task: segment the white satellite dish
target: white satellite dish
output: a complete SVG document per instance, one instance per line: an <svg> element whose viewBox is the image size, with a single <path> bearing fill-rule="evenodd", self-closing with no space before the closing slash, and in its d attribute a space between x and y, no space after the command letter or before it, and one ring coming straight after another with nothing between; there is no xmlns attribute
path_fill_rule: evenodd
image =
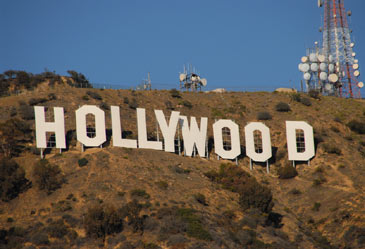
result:
<svg viewBox="0 0 365 249"><path fill-rule="evenodd" d="M301 62L298 66L299 71L304 72L302 68L303 64Z"/></svg>
<svg viewBox="0 0 365 249"><path fill-rule="evenodd" d="M357 64L358 64L359 60L358 62L358 59L354 59L354 63Z"/></svg>
<svg viewBox="0 0 365 249"><path fill-rule="evenodd" d="M322 72L326 71L327 69L327 64L323 62L319 65L321 66L319 67Z"/></svg>
<svg viewBox="0 0 365 249"><path fill-rule="evenodd" d="M328 78L329 81L333 83L336 83L337 82L339 78L338 78L337 74L330 74Z"/></svg>
<svg viewBox="0 0 365 249"><path fill-rule="evenodd" d="M191 80L194 81L198 80L197 79L197 76L193 75L195 76L191 76Z"/></svg>
<svg viewBox="0 0 365 249"><path fill-rule="evenodd" d="M183 73L181 73L179 77L180 81L182 81L186 80L187 75Z"/></svg>
<svg viewBox="0 0 365 249"><path fill-rule="evenodd" d="M325 72L321 72L320 75L320 80L322 81L326 81L328 78L328 74Z"/></svg>
<svg viewBox="0 0 365 249"><path fill-rule="evenodd" d="M301 69L302 67L302 72L308 72L310 69L310 65L308 63L304 63L303 65L302 63Z"/></svg>
<svg viewBox="0 0 365 249"><path fill-rule="evenodd" d="M334 62L334 57L331 55L329 55L329 62L332 63Z"/></svg>
<svg viewBox="0 0 365 249"><path fill-rule="evenodd" d="M316 72L318 71L319 67L317 63L312 63L311 66L311 71Z"/></svg>
<svg viewBox="0 0 365 249"><path fill-rule="evenodd" d="M325 62L325 56L321 54L320 54L316 57L318 57L319 62Z"/></svg>
<svg viewBox="0 0 365 249"><path fill-rule="evenodd" d="M308 57L306 56L304 56L301 58L301 62L304 63L308 62Z"/></svg>
<svg viewBox="0 0 365 249"><path fill-rule="evenodd" d="M364 83L362 82L360 82L356 85L360 88L363 88L364 87Z"/></svg>
<svg viewBox="0 0 365 249"><path fill-rule="evenodd" d="M332 73L335 71L335 65L333 64L329 64L329 72Z"/></svg>
<svg viewBox="0 0 365 249"><path fill-rule="evenodd" d="M311 53L309 56L309 60L312 62L317 62L317 55L315 53Z"/></svg>
<svg viewBox="0 0 365 249"><path fill-rule="evenodd" d="M332 89L332 85L328 83L325 84L325 88L327 91L331 91Z"/></svg>
<svg viewBox="0 0 365 249"><path fill-rule="evenodd" d="M202 77L201 82L202 86L206 86L207 84L207 79L203 78Z"/></svg>
<svg viewBox="0 0 365 249"><path fill-rule="evenodd" d="M356 53L354 51L352 54L352 57L355 57L356 55Z"/></svg>
<svg viewBox="0 0 365 249"><path fill-rule="evenodd" d="M357 69L356 71L353 72L355 73L353 73L355 77L357 77L361 74L360 73Z"/></svg>
<svg viewBox="0 0 365 249"><path fill-rule="evenodd" d="M311 74L307 72L306 73L305 72L303 76L304 80L309 81L311 78Z"/></svg>
<svg viewBox="0 0 365 249"><path fill-rule="evenodd" d="M351 44L350 42L350 46L352 49L355 45L356 44L352 42Z"/></svg>
<svg viewBox="0 0 365 249"><path fill-rule="evenodd" d="M357 64L353 64L353 69L355 70L359 69L359 65Z"/></svg>

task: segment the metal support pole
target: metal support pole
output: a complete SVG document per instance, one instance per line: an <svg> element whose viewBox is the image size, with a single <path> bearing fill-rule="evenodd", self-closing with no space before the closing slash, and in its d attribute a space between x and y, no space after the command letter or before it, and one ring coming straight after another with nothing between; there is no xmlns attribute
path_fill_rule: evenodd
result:
<svg viewBox="0 0 365 249"><path fill-rule="evenodd" d="M235 158L236 166L238 166L238 157Z"/></svg>
<svg viewBox="0 0 365 249"><path fill-rule="evenodd" d="M159 134L158 123L156 120L156 131L157 137L157 141L161 141L159 139Z"/></svg>
<svg viewBox="0 0 365 249"><path fill-rule="evenodd" d="M43 152L43 148L41 148L40 151L40 156L42 160L44 157Z"/></svg>
<svg viewBox="0 0 365 249"><path fill-rule="evenodd" d="M293 162L293 167L296 168L295 161L293 159L292 164Z"/></svg>
<svg viewBox="0 0 365 249"><path fill-rule="evenodd" d="M266 164L267 173L271 173L270 172L269 159L268 161L267 159Z"/></svg>
<svg viewBox="0 0 365 249"><path fill-rule="evenodd" d="M308 166L310 166L310 160L308 160L307 163Z"/></svg>
<svg viewBox="0 0 365 249"><path fill-rule="evenodd" d="M252 172L253 169L253 165L251 157L250 159L250 169Z"/></svg>

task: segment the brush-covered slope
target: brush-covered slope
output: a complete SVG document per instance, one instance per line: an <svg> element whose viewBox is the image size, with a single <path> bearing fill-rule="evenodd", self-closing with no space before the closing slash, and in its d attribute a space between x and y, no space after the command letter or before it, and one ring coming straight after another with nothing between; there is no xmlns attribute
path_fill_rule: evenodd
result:
<svg viewBox="0 0 365 249"><path fill-rule="evenodd" d="M315 98L306 95L259 92L254 93L230 92L221 94L213 93L183 93L172 91L140 91L83 89L56 84L52 87L40 87L20 95L0 98L1 138L0 187L0 248L217 248L365 248L365 134L365 101L320 96ZM270 161L271 171L268 175L264 165L255 164L253 172L249 170L249 160L244 154L238 161L238 168L233 162L218 160L212 150L208 159L198 157L190 158L160 151L118 148L107 143L101 148L87 148L83 153L75 138L75 110L83 104L98 105L105 111L108 134L111 128L110 105L120 106L123 129L128 138L137 138L135 107L146 108L148 132L150 139L156 139L156 123L153 110L162 109L167 117L172 110L180 111L181 115L209 118L208 135L212 138L212 125L215 119L233 119L240 127L240 144L244 145L244 127L246 123L260 119L270 128L274 156ZM68 149L59 154L57 150L48 151L44 160L40 160L39 151L35 149L33 104L49 107L64 107ZM303 163L296 166L297 174L288 168L290 164L287 159L285 125L286 120L306 121L315 128L316 155L309 165Z"/></svg>

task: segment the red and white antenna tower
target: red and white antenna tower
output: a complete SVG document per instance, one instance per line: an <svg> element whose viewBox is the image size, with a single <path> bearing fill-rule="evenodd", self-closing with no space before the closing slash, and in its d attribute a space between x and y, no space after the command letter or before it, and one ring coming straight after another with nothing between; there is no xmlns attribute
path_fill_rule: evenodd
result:
<svg viewBox="0 0 365 249"><path fill-rule="evenodd" d="M336 95L343 97L357 98L361 98L360 88L364 87L364 83L360 82L358 78L360 74L358 60L355 58L356 54L353 50L355 43L351 41L351 34L352 32L349 27L347 18L352 15L351 11L346 11L344 5L344 0L318 0L318 7L324 7L324 25L322 30L323 32L323 42L322 53L327 58L331 57L334 61L336 70L335 71L338 77L338 79L336 91L338 91Z"/></svg>

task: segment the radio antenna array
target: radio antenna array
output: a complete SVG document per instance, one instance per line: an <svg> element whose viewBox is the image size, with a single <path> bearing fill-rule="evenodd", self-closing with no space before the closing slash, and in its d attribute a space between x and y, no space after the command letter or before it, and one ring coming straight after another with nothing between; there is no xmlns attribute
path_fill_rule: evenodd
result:
<svg viewBox="0 0 365 249"><path fill-rule="evenodd" d="M197 72L196 68L190 64L186 67L184 64L184 69L183 73L180 73L179 78L180 86L180 90L186 89L185 90L194 92L201 91L202 87L204 87L207 85L207 81L205 78L201 78L199 73Z"/></svg>
<svg viewBox="0 0 365 249"><path fill-rule="evenodd" d="M303 77L306 82L307 87L307 91L312 90L316 90L321 92L325 95L332 95L342 97L361 98L360 89L364 87L364 83L359 80L360 74L358 60L355 58L356 54L354 51L355 44L351 39L352 30L349 29L347 17L352 15L351 11L345 12L344 0L318 0L318 7L324 7L324 25L320 28L320 32L323 32L323 41L322 46L318 46L317 41L315 48L307 50L306 56L302 57L299 69L303 73Z"/></svg>

